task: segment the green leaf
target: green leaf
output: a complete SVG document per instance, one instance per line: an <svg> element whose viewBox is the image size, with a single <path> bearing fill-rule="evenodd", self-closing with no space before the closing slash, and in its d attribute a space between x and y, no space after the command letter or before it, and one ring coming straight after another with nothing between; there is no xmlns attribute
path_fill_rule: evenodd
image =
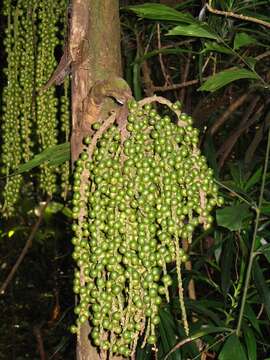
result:
<svg viewBox="0 0 270 360"><path fill-rule="evenodd" d="M218 360L248 360L246 354L238 337L234 334L232 334L225 342L218 357Z"/></svg>
<svg viewBox="0 0 270 360"><path fill-rule="evenodd" d="M270 205L268 202L269 205L263 205L261 208L261 213L265 214L266 215L270 215Z"/></svg>
<svg viewBox="0 0 270 360"><path fill-rule="evenodd" d="M220 45L216 42L207 42L205 43L205 47L202 52L202 53L206 52L213 51L230 55L234 54L234 53L230 48Z"/></svg>
<svg viewBox="0 0 270 360"><path fill-rule="evenodd" d="M211 30L209 28L206 24L193 24L189 25L179 25L170 30L167 35L176 35L187 36L204 38L208 38L218 40L218 35L216 34Z"/></svg>
<svg viewBox="0 0 270 360"><path fill-rule="evenodd" d="M262 172L262 167L261 167L257 169L254 174L250 176L248 180L244 186L244 190L246 191L253 187L255 185L261 180Z"/></svg>
<svg viewBox="0 0 270 360"><path fill-rule="evenodd" d="M153 20L157 20L181 22L190 24L196 21L192 16L191 14L187 13L183 13L176 10L163 4L146 3L141 5L131 6L124 7L124 9L132 11L142 18L145 18Z"/></svg>
<svg viewBox="0 0 270 360"><path fill-rule="evenodd" d="M246 326L243 327L243 328L246 346L249 360L257 360L257 345L255 335L253 331L250 327Z"/></svg>
<svg viewBox="0 0 270 360"><path fill-rule="evenodd" d="M65 206L61 203L53 201L51 201L46 208L45 212L50 215L56 214L58 212L62 211L64 207Z"/></svg>
<svg viewBox="0 0 270 360"><path fill-rule="evenodd" d="M223 208L216 211L216 214L217 224L226 228L233 231L240 230L242 226L243 220L250 216L249 206L246 204L238 204L240 205L235 205Z"/></svg>
<svg viewBox="0 0 270 360"><path fill-rule="evenodd" d="M257 59L256 59L253 57L246 57L244 58L246 63L247 64L248 64L251 69L252 67L253 71L255 68L256 62L257 64Z"/></svg>
<svg viewBox="0 0 270 360"><path fill-rule="evenodd" d="M235 35L234 42L234 47L233 45L234 50L236 50L243 46L247 46L248 45L257 43L257 40L253 37L244 32L240 32Z"/></svg>
<svg viewBox="0 0 270 360"><path fill-rule="evenodd" d="M260 325L258 320L254 311L250 305L249 303L246 303L244 311L244 315L247 320L248 318L248 320L254 329L262 336L261 330L260 329Z"/></svg>
<svg viewBox="0 0 270 360"><path fill-rule="evenodd" d="M257 260L254 261L253 270L253 279L259 295L259 297L264 305L265 305L265 309L269 319L270 319L270 290L267 284L262 270Z"/></svg>
<svg viewBox="0 0 270 360"><path fill-rule="evenodd" d="M46 149L40 153L36 155L34 155L33 159L32 159L25 163L18 166L17 170L13 173L15 174L19 174L30 171L32 169L46 162L48 162L49 167L50 166L57 166L61 164L70 159L70 144L71 143L68 142L61 144L50 147Z"/></svg>
<svg viewBox="0 0 270 360"><path fill-rule="evenodd" d="M258 75L253 72L246 69L230 69L232 70L228 70L222 71L210 77L198 90L199 91L208 91L213 92L217 90L234 81L241 79L258 79Z"/></svg>

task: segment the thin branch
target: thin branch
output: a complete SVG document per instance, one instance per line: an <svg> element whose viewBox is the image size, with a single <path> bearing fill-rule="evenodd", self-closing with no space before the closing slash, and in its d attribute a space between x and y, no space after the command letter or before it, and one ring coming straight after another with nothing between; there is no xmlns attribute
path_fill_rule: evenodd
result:
<svg viewBox="0 0 270 360"><path fill-rule="evenodd" d="M191 58L191 53L189 53L185 63L184 70L182 74L182 79L181 77L182 83L188 82L187 81L187 80L190 68ZM179 96L181 104L182 103L184 103L186 90L186 87L182 87L180 91L180 96Z"/></svg>
<svg viewBox="0 0 270 360"><path fill-rule="evenodd" d="M240 20L245 21L256 23L263 26L270 28L270 22L265 21L257 18L243 15L228 11L223 11L215 9L209 4L207 2L206 7L209 12L213 13L217 15L221 15L223 16L235 18Z"/></svg>
<svg viewBox="0 0 270 360"><path fill-rule="evenodd" d="M239 194L229 187L221 182L219 182L219 181L215 179L214 182L221 187L229 191L232 195L237 197L247 204L248 205L253 209L256 210L257 207L258 206L250 202Z"/></svg>
<svg viewBox="0 0 270 360"><path fill-rule="evenodd" d="M264 59L266 57L270 56L270 50L267 51L255 57L256 60L258 61Z"/></svg>
<svg viewBox="0 0 270 360"><path fill-rule="evenodd" d="M198 84L200 80L198 79L194 79L192 80L180 83L170 85L166 86L167 85L157 86L153 86L153 91L159 92L163 92L180 89L186 87ZM265 58L266 57L270 56L270 50L269 50L255 57L255 61L259 61ZM224 70L230 70L235 69L235 66L234 66ZM202 81L203 80L206 80L212 76L206 76L208 77L203 77Z"/></svg>
<svg viewBox="0 0 270 360"><path fill-rule="evenodd" d="M153 88L154 86L153 82L151 78L151 69L148 64L147 60L146 59L142 62L141 66L143 81L145 87L144 90L146 95L149 96L153 96L154 94ZM142 48L142 45L139 36L136 39L139 52L140 57L144 52Z"/></svg>
<svg viewBox="0 0 270 360"><path fill-rule="evenodd" d="M33 331L36 338L37 344L38 352L40 356L40 360L46 360L47 358L46 353L44 348L44 344L41 330L41 326L34 326L34 327Z"/></svg>
<svg viewBox="0 0 270 360"><path fill-rule="evenodd" d="M256 133L252 141L246 151L244 162L246 165L250 163L251 163L254 154L256 150L263 138L265 133L268 129L270 126L270 113L268 113L265 120L263 125L261 125L259 129L256 130Z"/></svg>
<svg viewBox="0 0 270 360"><path fill-rule="evenodd" d="M169 82L169 78L170 78L169 74L166 73L166 69L164 64L163 59L161 52L159 52L158 57L159 57L159 61L162 73L165 81L165 85L167 85ZM160 28L160 24L158 22L157 27L157 34L158 50L162 49L161 48Z"/></svg>
<svg viewBox="0 0 270 360"><path fill-rule="evenodd" d="M249 92L247 92L245 93L234 101L222 115L213 125L209 130L210 135L214 135L217 131L231 115L231 114L239 108L246 100L249 95Z"/></svg>
<svg viewBox="0 0 270 360"><path fill-rule="evenodd" d="M0 295L5 293L5 291L8 285L13 278L17 270L24 258L32 244L32 242L42 222L47 205L49 204L50 198L48 198L45 203L41 207L39 216L37 221L32 228L31 232L26 242L22 251L17 260L6 279L2 285L0 289Z"/></svg>
<svg viewBox="0 0 270 360"><path fill-rule="evenodd" d="M252 101L250 105L245 112L241 121L237 129L233 129L232 132L229 137L222 145L218 151L217 154L218 158L220 155L219 165L220 169L223 166L225 161L231 152L233 148L244 131L245 131L258 119L258 115L262 112L263 106L259 108L256 112L255 116L252 116L253 113L260 99L260 96L256 96Z"/></svg>
<svg viewBox="0 0 270 360"><path fill-rule="evenodd" d="M154 91L163 92L173 90L175 90L190 86L195 85L198 83L199 83L199 79L195 79L193 80L192 80L181 83L165 86L154 86L153 89ZM205 80L209 77L202 79Z"/></svg>

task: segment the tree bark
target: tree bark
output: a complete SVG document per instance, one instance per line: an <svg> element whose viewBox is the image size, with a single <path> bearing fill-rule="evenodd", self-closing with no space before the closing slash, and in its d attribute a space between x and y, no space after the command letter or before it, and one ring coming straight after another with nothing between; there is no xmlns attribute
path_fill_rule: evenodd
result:
<svg viewBox="0 0 270 360"><path fill-rule="evenodd" d="M72 123L71 146L71 154L72 162L76 161L82 149L82 141L85 136L91 134L91 124L95 121L101 121L107 118L111 110L117 106L112 99L107 98L103 101L101 106L97 106L94 102L89 108L89 99L91 94L91 90L96 83L107 79L111 76L122 76L120 40L119 0L72 0L72 13L70 23L70 28L69 49L71 58L72 70ZM90 326L86 323L80 327L77 344L77 360L96 360L100 359L99 353L89 340ZM114 356L114 360L123 358Z"/></svg>

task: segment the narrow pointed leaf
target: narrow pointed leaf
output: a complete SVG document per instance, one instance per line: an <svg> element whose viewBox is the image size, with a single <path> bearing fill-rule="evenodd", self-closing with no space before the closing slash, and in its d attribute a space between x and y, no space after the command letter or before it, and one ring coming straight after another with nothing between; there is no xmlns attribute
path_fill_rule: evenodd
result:
<svg viewBox="0 0 270 360"><path fill-rule="evenodd" d="M246 183L244 187L246 192L248 190L251 188L255 185L261 180L262 172L262 167L261 167L257 169L254 174L250 176L250 177Z"/></svg>
<svg viewBox="0 0 270 360"><path fill-rule="evenodd" d="M232 70L228 70L222 71L210 77L198 90L199 91L208 91L213 92L217 90L234 81L241 79L258 79L258 78L257 74L249 70L245 69L230 69Z"/></svg>
<svg viewBox="0 0 270 360"><path fill-rule="evenodd" d="M169 31L167 35L177 35L194 37L207 38L218 40L218 35L213 32L209 29L207 25L196 24L193 24L189 25L180 25L175 27Z"/></svg>
<svg viewBox="0 0 270 360"><path fill-rule="evenodd" d="M67 142L62 144L56 145L46 149L40 153L35 155L32 159L25 163L18 166L18 167L14 174L19 174L30 171L32 169L46 162L53 166L59 165L70 159L70 144L71 143Z"/></svg>
<svg viewBox="0 0 270 360"><path fill-rule="evenodd" d="M257 346L256 339L255 335L253 331L250 327L246 326L245 326L243 330L244 330L244 336L249 360L257 360Z"/></svg>
<svg viewBox="0 0 270 360"><path fill-rule="evenodd" d="M138 15L139 17L154 20L172 21L179 22L188 23L188 24L192 23L196 21L192 16L191 14L185 13L180 12L172 8L162 4L148 3L144 3L146 4L125 7L124 9L132 11Z"/></svg>
<svg viewBox="0 0 270 360"><path fill-rule="evenodd" d="M247 304L246 302L244 313L245 318L249 321L253 328L254 329L255 329L261 337L262 335L259 322L254 311L248 302Z"/></svg>

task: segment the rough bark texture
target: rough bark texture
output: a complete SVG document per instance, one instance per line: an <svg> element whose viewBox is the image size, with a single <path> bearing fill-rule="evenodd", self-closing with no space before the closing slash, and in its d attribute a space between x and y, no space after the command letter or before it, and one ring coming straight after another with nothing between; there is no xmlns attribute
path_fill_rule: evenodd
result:
<svg viewBox="0 0 270 360"><path fill-rule="evenodd" d="M91 134L91 123L95 121L101 121L108 117L110 111L118 105L109 97L105 98L101 105L91 100L91 90L98 83L112 77L118 77L122 75L121 63L120 38L119 1L115 0L72 0L72 13L70 29L69 50L71 56L72 72L72 129L71 142L72 162L76 160L82 149L82 139L87 135ZM95 347L92 346L89 340L89 336L90 328L88 324L81 326L78 336L77 351L77 360L98 360L100 357ZM114 360L122 358L114 357ZM83 275L81 281L84 282Z"/></svg>

